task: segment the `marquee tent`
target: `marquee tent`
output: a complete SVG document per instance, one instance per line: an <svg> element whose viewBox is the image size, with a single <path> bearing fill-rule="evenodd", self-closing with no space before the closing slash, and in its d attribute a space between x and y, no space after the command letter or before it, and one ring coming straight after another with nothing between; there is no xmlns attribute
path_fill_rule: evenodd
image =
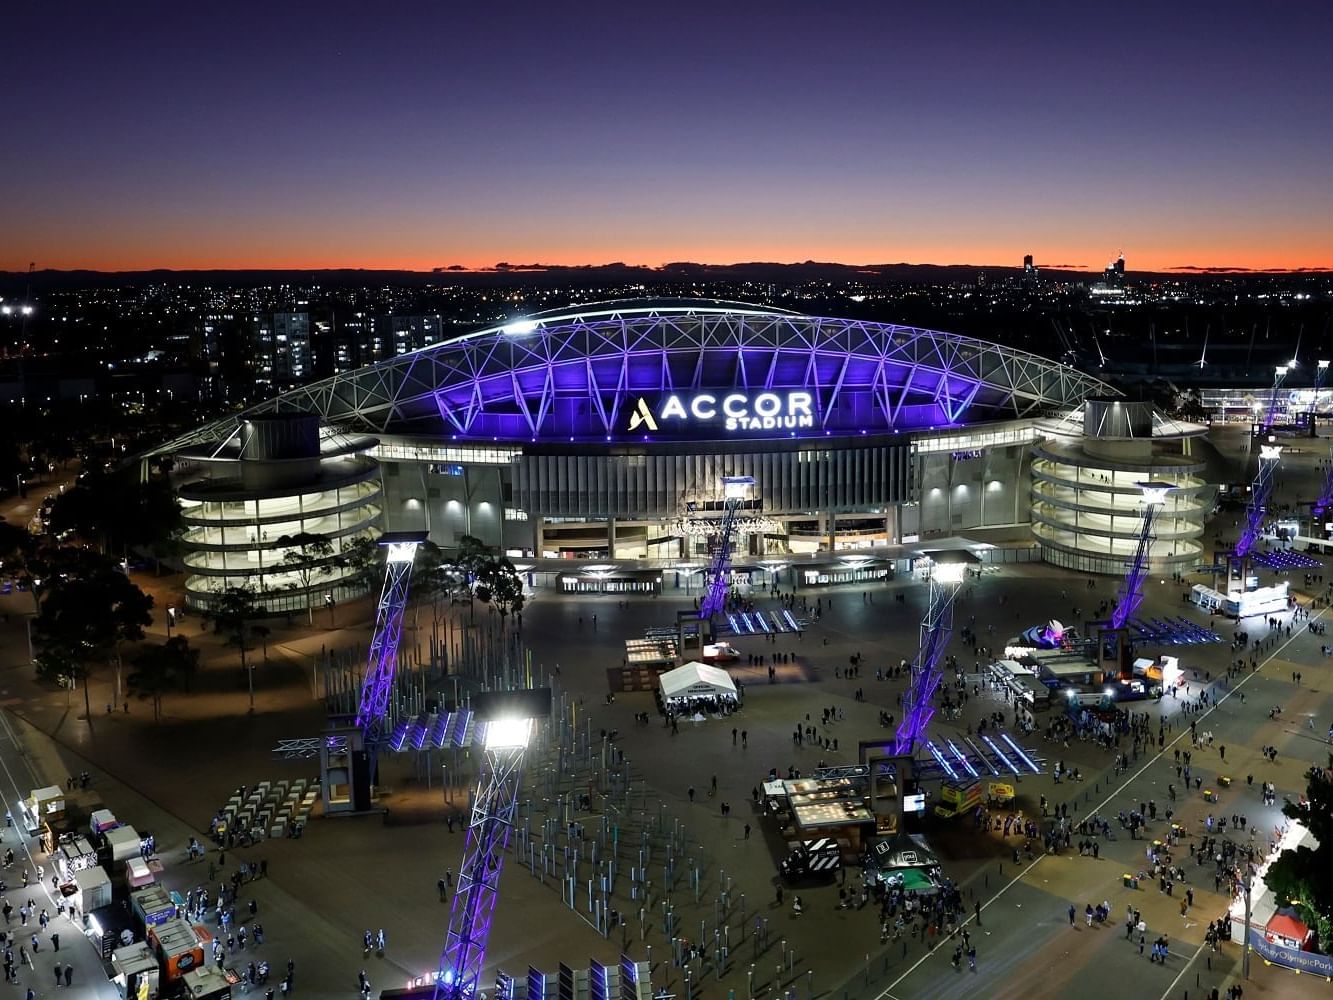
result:
<svg viewBox="0 0 1333 1000"><path fill-rule="evenodd" d="M737 698L737 689L727 671L698 661L692 661L680 667L662 674L659 678L663 700L669 705L712 699L735 702Z"/></svg>

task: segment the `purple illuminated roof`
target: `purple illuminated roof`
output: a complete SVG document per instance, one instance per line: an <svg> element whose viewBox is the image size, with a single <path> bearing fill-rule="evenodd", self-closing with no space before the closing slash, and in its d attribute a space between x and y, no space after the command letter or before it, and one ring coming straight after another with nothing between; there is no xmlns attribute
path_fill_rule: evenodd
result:
<svg viewBox="0 0 1333 1000"><path fill-rule="evenodd" d="M398 433L490 442L647 441L790 437L840 437L910 431L1041 415L1073 408L1084 396L1115 392L1100 380L1048 359L966 337L913 327L802 315L741 304L688 300L664 303L624 302L591 306L509 322L288 392L248 412L307 410L341 426L379 433ZM239 419L232 416L162 448L166 451L227 435Z"/></svg>

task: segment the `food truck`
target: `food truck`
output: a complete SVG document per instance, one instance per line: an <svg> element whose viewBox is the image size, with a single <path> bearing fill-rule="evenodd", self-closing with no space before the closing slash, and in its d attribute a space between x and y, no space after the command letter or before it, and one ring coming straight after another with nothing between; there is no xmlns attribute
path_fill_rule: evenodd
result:
<svg viewBox="0 0 1333 1000"><path fill-rule="evenodd" d="M111 859L116 862L127 861L132 858L141 857L141 838L133 826L123 825L108 830L105 834L106 842L111 852Z"/></svg>
<svg viewBox="0 0 1333 1000"><path fill-rule="evenodd" d="M97 852L85 837L77 835L65 835L53 858L57 872L62 883L72 882L77 872L97 866L98 861Z"/></svg>
<svg viewBox="0 0 1333 1000"><path fill-rule="evenodd" d="M130 900L132 910L145 929L163 924L176 916L176 905L165 889L155 884L131 893Z"/></svg>
<svg viewBox="0 0 1333 1000"><path fill-rule="evenodd" d="M108 809L102 808L93 811L90 817L89 830L92 835L102 834L120 824L112 812Z"/></svg>
<svg viewBox="0 0 1333 1000"><path fill-rule="evenodd" d="M112 952L110 960L110 978L123 1000L144 1000L158 994L160 973L157 957L146 943L139 942L117 948Z"/></svg>
<svg viewBox="0 0 1333 1000"><path fill-rule="evenodd" d="M135 920L123 902L115 902L88 912L84 919L85 932L102 959L108 962L117 948L133 945L137 938Z"/></svg>
<svg viewBox="0 0 1333 1000"><path fill-rule="evenodd" d="M128 860L125 866L125 880L131 891L153 885L156 881L155 875L151 869L148 861L139 856Z"/></svg>
<svg viewBox="0 0 1333 1000"><path fill-rule="evenodd" d="M807 878L831 878L836 876L841 866L841 849L837 841L829 836L796 842L790 853L780 864L781 877L789 881L796 881Z"/></svg>
<svg viewBox="0 0 1333 1000"><path fill-rule="evenodd" d="M20 809L25 829L29 835L36 836L57 828L63 823L65 810L64 792L57 786L48 786L31 790L30 795L20 802Z"/></svg>
<svg viewBox="0 0 1333 1000"><path fill-rule="evenodd" d="M197 968L190 969L183 974L184 996L189 1000L230 1000L232 993L232 977L211 965L204 965Z"/></svg>
<svg viewBox="0 0 1333 1000"><path fill-rule="evenodd" d="M68 904L79 913L87 914L111 903L113 894L111 881L105 870L101 866L78 870L73 875L74 893L68 897Z"/></svg>
<svg viewBox="0 0 1333 1000"><path fill-rule="evenodd" d="M211 941L211 935L202 927L193 926L185 919L173 918L147 929L148 940L158 957L163 976L168 981L178 980L188 971L199 967L204 963L205 945Z"/></svg>

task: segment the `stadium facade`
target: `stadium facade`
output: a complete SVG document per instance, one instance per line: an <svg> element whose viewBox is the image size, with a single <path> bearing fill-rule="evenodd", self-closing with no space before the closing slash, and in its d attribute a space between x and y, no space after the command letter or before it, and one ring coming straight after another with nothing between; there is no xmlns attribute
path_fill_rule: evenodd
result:
<svg viewBox="0 0 1333 1000"><path fill-rule="evenodd" d="M274 584L280 534L314 530L288 496L314 496L311 523L331 528L339 545L369 530L425 530L446 550L469 534L531 566L534 583L559 581L566 589L655 590L670 569L678 582L703 568L725 477L749 477L754 481L736 547L737 563L770 568L806 559L824 582L875 578L877 549L1032 521L1031 468L1036 445L1053 438L1079 438L1084 400L1114 397L1117 390L1086 373L1038 356L963 336L912 327L812 316L735 303L688 300L616 302L578 307L509 322L298 388L197 430L157 450L174 456L181 494L199 534L186 564L208 566L187 584L195 604L225 585L246 582L298 594L292 574ZM301 454L269 450L266 474L245 473L245 441L287 439L254 427L303 413L320 417L320 443L301 438ZM232 498L230 537L199 504L209 495ZM1079 548L1076 531L1059 536L1062 551Z"/></svg>

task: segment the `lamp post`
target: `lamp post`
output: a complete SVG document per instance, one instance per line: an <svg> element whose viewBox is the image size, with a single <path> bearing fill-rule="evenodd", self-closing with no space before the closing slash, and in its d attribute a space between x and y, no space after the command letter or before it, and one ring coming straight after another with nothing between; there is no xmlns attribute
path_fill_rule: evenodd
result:
<svg viewBox="0 0 1333 1000"><path fill-rule="evenodd" d="M166 629L168 641L170 640L173 626L176 624L176 619L177 609L173 606L166 608Z"/></svg>

